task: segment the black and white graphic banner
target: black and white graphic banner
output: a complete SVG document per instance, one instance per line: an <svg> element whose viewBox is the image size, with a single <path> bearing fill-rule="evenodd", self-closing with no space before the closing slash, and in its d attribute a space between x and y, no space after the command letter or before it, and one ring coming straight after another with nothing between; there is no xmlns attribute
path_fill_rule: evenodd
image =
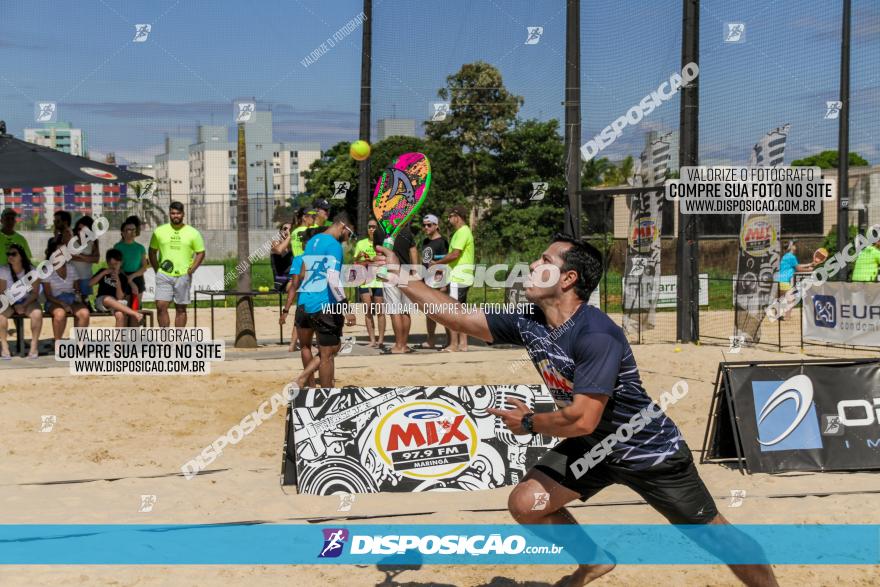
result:
<svg viewBox="0 0 880 587"><path fill-rule="evenodd" d="M283 484L296 484L300 493L327 495L339 493L407 492L490 489L518 483L526 472L557 439L540 435L513 435L498 418L486 412L488 408L511 405L509 399L518 399L537 412L554 410L554 402L545 387L538 385L480 386L314 389L303 390L294 400L294 410L289 414Z"/></svg>

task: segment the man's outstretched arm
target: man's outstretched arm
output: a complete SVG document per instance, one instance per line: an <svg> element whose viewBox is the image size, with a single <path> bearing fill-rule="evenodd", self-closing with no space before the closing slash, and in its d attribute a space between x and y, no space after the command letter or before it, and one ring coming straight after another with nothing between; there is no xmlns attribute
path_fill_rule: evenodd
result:
<svg viewBox="0 0 880 587"><path fill-rule="evenodd" d="M463 305L453 298L434 288L428 286L420 279L411 279L402 290L413 304L417 304L420 310L437 322L454 330L491 343L493 338L485 315L482 310L472 309L465 311ZM395 266L399 266L399 262L391 251L382 247L377 247L378 254L373 263L379 265L387 265L390 273L397 273Z"/></svg>

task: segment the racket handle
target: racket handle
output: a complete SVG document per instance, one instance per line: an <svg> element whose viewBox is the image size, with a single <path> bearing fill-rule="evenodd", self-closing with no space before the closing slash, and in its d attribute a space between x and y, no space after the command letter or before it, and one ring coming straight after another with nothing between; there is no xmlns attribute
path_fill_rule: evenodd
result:
<svg viewBox="0 0 880 587"><path fill-rule="evenodd" d="M383 281L387 281L389 279L389 275L387 267L383 266L379 268L376 274L377 278ZM383 243L383 247L389 250L393 248L394 242L393 237L389 236L384 239Z"/></svg>

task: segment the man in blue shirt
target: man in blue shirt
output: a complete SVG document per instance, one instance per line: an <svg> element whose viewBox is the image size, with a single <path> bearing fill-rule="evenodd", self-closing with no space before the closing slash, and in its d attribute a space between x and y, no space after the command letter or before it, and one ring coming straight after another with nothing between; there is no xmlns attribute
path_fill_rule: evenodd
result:
<svg viewBox="0 0 880 587"><path fill-rule="evenodd" d="M508 506L513 518L537 532L547 524L578 524L565 505L577 499L585 501L610 484L624 484L635 491L673 524L727 524L697 472L690 452L677 426L650 398L642 386L633 353L621 328L600 310L586 303L602 277L602 254L588 243L558 235L537 261L531 264L530 285L524 290L534 312L462 312L452 298L418 280L410 279L406 295L440 324L491 343L500 342L526 346L530 358L556 401L556 411L534 414L520 401L511 399L514 409L489 408L515 434L543 434L564 439L541 458L509 495ZM734 573L747 585L776 586L770 565L730 565ZM606 564L583 564L559 584L579 587L614 569L613 562ZM725 549L760 551L754 542L742 535L734 544L712 545L713 550ZM399 262L392 252L380 247L377 264L387 264L391 274ZM580 530L581 540L565 549L576 552L595 547L587 534ZM549 268L559 273L553 283L534 284ZM543 508L536 508L536 495L548 496Z"/></svg>
<svg viewBox="0 0 880 587"><path fill-rule="evenodd" d="M787 247L787 251L780 261L780 268L777 274L776 280L778 283L780 297L783 296L792 289L794 277L796 272L809 272L813 270L813 264L799 264L797 253L798 248L796 240L790 240ZM789 303L783 319L788 319L793 307Z"/></svg>
<svg viewBox="0 0 880 587"><path fill-rule="evenodd" d="M340 273L343 259L342 244L355 236L354 227L346 213L339 213L326 230L310 238L305 246L303 254L295 259L293 270L304 276L298 290L295 323L298 330L305 331L308 347L311 343L311 332L317 333L319 356L312 357L296 380L296 384L302 389L310 381L314 372L318 371L321 387L333 387L335 356L340 349L343 324L354 325L355 319L348 306L342 286ZM289 310L289 304L282 312L286 314ZM299 341L304 345L302 333Z"/></svg>

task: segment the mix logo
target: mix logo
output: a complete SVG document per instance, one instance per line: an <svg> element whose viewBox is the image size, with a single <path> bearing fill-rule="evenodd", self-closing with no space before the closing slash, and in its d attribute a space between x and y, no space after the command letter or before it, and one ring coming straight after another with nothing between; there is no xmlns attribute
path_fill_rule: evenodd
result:
<svg viewBox="0 0 880 587"><path fill-rule="evenodd" d="M836 306L836 297L827 295L816 295L813 297L814 313L814 322L817 327L835 328L837 324Z"/></svg>
<svg viewBox="0 0 880 587"><path fill-rule="evenodd" d="M445 402L420 400L407 402L387 412L377 424L375 435L375 448L382 461L398 474L415 479L429 479L453 477L465 468L476 457L479 440L478 432L474 423L463 409Z"/></svg>
<svg viewBox="0 0 880 587"><path fill-rule="evenodd" d="M814 395L813 382L805 375L797 375L784 381L753 381L752 385L758 431L758 438L761 452L788 450L821 449L823 445L819 428L819 421L813 399Z"/></svg>
<svg viewBox="0 0 880 587"><path fill-rule="evenodd" d="M317 558L336 558L340 556L349 537L349 531L344 528L327 528L322 530L323 534L323 547Z"/></svg>

